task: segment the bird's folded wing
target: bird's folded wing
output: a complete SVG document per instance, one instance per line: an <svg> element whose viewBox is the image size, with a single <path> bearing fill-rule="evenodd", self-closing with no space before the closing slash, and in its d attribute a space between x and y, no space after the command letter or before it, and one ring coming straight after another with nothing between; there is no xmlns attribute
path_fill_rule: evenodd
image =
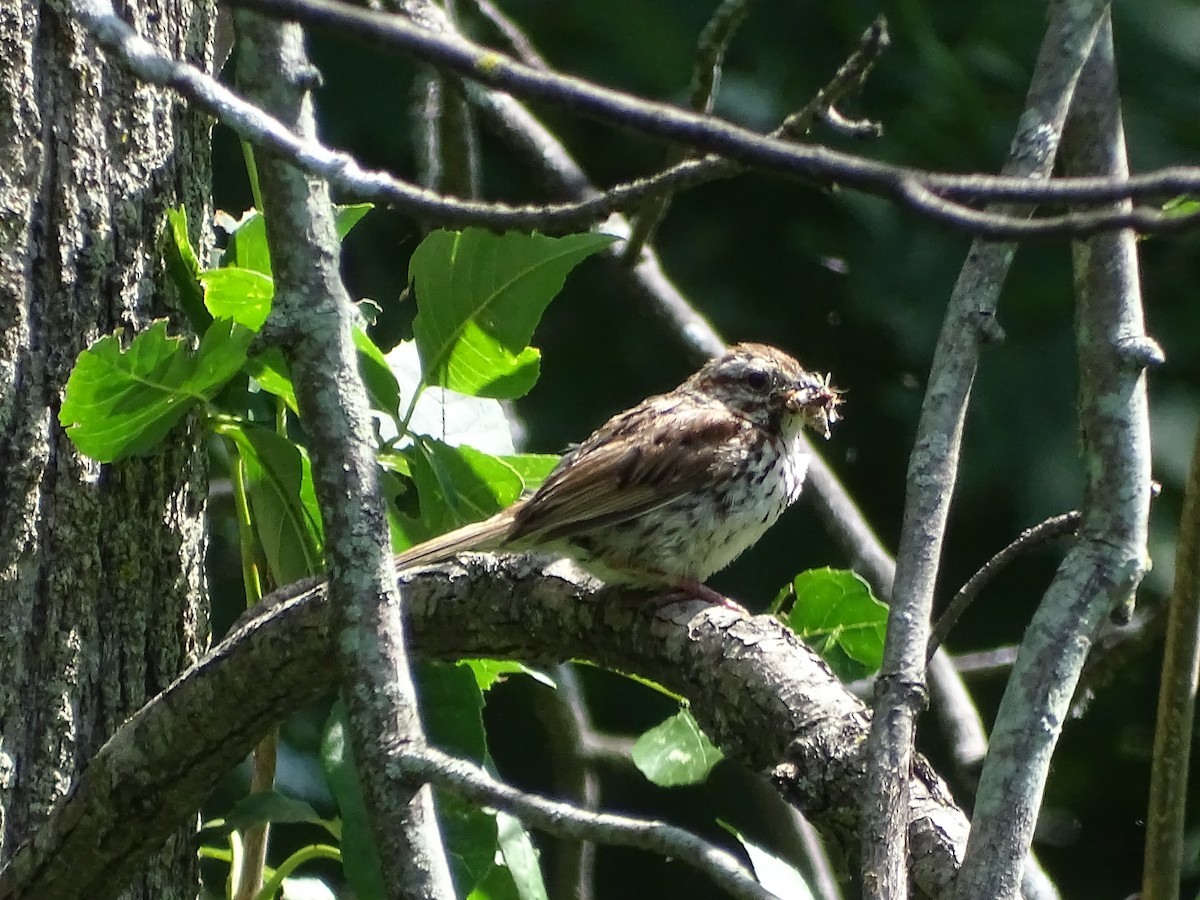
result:
<svg viewBox="0 0 1200 900"><path fill-rule="evenodd" d="M516 512L510 539L534 543L578 535L600 527L626 521L666 505L689 493L709 490L728 476L738 432L750 425L724 411L700 409L685 413L677 408L666 415L640 419L636 439L612 439L623 431L621 419L630 416L635 410L613 420L568 455L529 499Z"/></svg>

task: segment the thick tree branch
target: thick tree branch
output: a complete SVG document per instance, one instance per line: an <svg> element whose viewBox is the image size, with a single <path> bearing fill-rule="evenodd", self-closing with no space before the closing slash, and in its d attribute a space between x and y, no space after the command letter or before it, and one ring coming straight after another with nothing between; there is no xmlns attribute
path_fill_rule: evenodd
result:
<svg viewBox="0 0 1200 900"><path fill-rule="evenodd" d="M428 660L493 655L544 665L577 658L651 678L688 698L705 731L730 758L758 772L773 771L787 796L803 801L810 819L829 841L854 853L857 849L866 721L862 705L797 638L768 616L746 618L724 609L692 603L656 608L641 595L583 580L559 564L547 568L532 559L469 555L458 563L400 576L413 651ZM191 815L219 776L241 759L272 723L303 702L336 684L330 606L321 582L307 582L276 593L269 608L258 609L184 676L122 727L90 763L71 794L0 874L0 899L23 900L52 896L60 900L102 900L115 894L137 862L154 849L170 827ZM915 877L922 892L934 897L951 881L968 825L936 776L923 766L913 772L911 820L915 843L928 853Z"/></svg>
<svg viewBox="0 0 1200 900"><path fill-rule="evenodd" d="M991 749L981 775L974 825L956 892L957 898L1008 898L1017 895L1021 871L1033 834L1050 763L1084 660L1110 609L1133 595L1147 567L1146 531L1151 490L1149 431L1144 367L1151 341L1145 336L1135 236L1126 232L1091 239L1074 247L1077 306L1076 324L1080 375L1079 408L1086 482L1078 542L1062 563L1026 633L998 712ZM1119 177L1127 170L1110 20L1106 16L1076 93L1062 149L1065 168L1074 172L1101 172Z"/></svg>

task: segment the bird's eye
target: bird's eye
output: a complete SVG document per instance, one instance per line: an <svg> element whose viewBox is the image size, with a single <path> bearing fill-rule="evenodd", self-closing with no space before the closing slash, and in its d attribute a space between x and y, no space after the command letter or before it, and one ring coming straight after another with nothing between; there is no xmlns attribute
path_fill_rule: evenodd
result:
<svg viewBox="0 0 1200 900"><path fill-rule="evenodd" d="M768 373L757 369L751 369L745 375L745 380L747 385L754 391L763 391L768 387L770 380Z"/></svg>

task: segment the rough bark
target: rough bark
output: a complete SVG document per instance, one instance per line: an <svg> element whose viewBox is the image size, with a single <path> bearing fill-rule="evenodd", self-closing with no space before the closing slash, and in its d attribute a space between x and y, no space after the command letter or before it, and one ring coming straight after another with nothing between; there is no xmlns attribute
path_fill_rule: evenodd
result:
<svg viewBox="0 0 1200 900"><path fill-rule="evenodd" d="M117 329L130 335L174 306L160 259L165 208L185 203L198 236L207 217L209 122L189 112L172 92L140 84L104 57L70 17L53 3L20 0L0 5L0 429L0 862L35 832L54 803L70 790L84 765L116 727L199 656L208 631L201 605L204 491L203 453L182 429L159 454L105 467L79 456L56 421L64 386L76 355L94 338ZM172 0L131 0L122 13L154 46L207 67L211 59L211 4ZM186 830L179 830L125 895L161 898L195 896L195 865Z"/></svg>

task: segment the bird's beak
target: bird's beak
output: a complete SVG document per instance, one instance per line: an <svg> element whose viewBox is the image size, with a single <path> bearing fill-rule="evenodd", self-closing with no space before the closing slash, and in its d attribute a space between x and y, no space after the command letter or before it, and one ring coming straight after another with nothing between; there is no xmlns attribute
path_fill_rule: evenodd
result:
<svg viewBox="0 0 1200 900"><path fill-rule="evenodd" d="M840 390L830 384L830 375L822 376L817 375L810 381L803 384L792 392L787 401L787 406L790 411L804 415L806 424L827 439L830 435L830 426L841 418L838 407L842 402Z"/></svg>

